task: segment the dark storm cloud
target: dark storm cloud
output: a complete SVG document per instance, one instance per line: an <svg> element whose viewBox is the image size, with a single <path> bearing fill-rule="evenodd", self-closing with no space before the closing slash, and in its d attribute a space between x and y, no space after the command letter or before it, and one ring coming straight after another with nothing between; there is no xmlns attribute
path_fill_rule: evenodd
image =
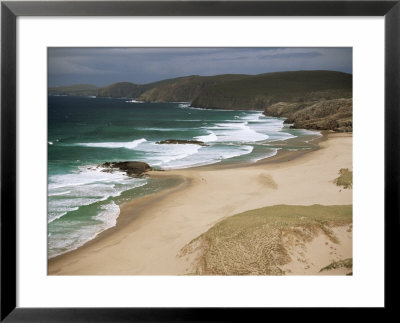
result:
<svg viewBox="0 0 400 323"><path fill-rule="evenodd" d="M168 78L190 75L211 75L233 73L257 74L271 72L294 70L313 70L318 69L342 71L352 73L352 48L319 48L311 47L309 48L49 48L48 53L49 86L67 85L81 83L89 83L101 86L116 82L125 81L136 83L146 83Z"/></svg>

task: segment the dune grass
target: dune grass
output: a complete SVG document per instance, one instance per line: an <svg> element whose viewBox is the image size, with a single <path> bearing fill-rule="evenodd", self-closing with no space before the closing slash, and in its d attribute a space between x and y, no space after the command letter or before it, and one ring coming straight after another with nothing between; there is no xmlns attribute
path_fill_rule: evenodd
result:
<svg viewBox="0 0 400 323"><path fill-rule="evenodd" d="M302 206L278 205L249 211L226 218L192 241L181 250L180 256L199 253L192 274L211 275L282 275L286 273L280 268L291 261L283 237L289 235L299 241L305 242L310 241L318 234L323 233L333 242L338 242L331 228L348 224L352 222L352 206L324 206L320 205Z"/></svg>
<svg viewBox="0 0 400 323"><path fill-rule="evenodd" d="M344 268L351 269L353 265L353 260L352 258L348 258L343 260L333 262L327 266L321 269L320 272L325 271L341 268Z"/></svg>
<svg viewBox="0 0 400 323"><path fill-rule="evenodd" d="M340 176L334 180L334 183L338 186L342 186L346 189L348 189L352 188L353 180L353 173L347 168L343 168L339 170L339 174Z"/></svg>

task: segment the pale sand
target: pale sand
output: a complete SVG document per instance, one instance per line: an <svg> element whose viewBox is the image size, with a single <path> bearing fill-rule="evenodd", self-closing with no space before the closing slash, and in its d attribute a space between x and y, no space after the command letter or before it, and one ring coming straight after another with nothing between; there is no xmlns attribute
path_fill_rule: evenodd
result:
<svg viewBox="0 0 400 323"><path fill-rule="evenodd" d="M322 232L310 242L304 243L300 243L296 246L286 246L292 261L286 265L279 267L289 275L345 275L348 273L352 272L352 269L344 268L340 268L329 270L319 271L323 268L334 262L350 258L352 258L352 224L343 226L331 228L333 235L338 239L337 243L330 240L327 235Z"/></svg>
<svg viewBox="0 0 400 323"><path fill-rule="evenodd" d="M352 190L341 188L332 183L341 167L352 169L352 134L329 134L328 139L320 143L321 149L304 154L294 160L271 163L260 163L244 167L229 168L223 167L206 167L164 172L152 172L154 176L179 176L184 179L182 184L176 188L133 201L122 206L117 226L105 232L79 249L49 260L49 274L68 275L176 275L185 274L189 264L177 255L184 246L223 218L252 209L279 204L304 205L320 204L327 205L352 205Z"/></svg>

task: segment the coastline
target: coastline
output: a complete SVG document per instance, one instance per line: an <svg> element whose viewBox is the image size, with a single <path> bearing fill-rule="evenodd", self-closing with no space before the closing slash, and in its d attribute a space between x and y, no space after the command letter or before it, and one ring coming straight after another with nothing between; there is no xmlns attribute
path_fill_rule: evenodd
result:
<svg viewBox="0 0 400 323"><path fill-rule="evenodd" d="M77 249L48 260L48 275L176 275L185 274L189 263L176 256L184 246L219 221L229 216L252 209L279 204L306 205L314 204L335 205L352 204L352 190L343 190L332 183L340 168L352 168L352 134L328 133L314 141L320 145L319 149L305 151L283 152L279 151L277 155L252 164L222 165L216 164L185 169L149 172L150 177L163 177L176 176L182 179L179 185L135 200L122 205L116 226L101 233L95 238Z"/></svg>

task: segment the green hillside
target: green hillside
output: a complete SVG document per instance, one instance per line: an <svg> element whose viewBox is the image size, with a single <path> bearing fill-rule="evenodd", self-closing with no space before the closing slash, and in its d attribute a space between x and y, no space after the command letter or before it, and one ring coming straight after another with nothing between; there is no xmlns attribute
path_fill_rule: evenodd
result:
<svg viewBox="0 0 400 323"><path fill-rule="evenodd" d="M143 85L140 85L128 82L118 82L98 89L97 96L102 97L111 97L115 98L124 97L136 98L137 97L144 91L143 89Z"/></svg>
<svg viewBox="0 0 400 323"><path fill-rule="evenodd" d="M48 94L51 95L59 95L80 96L93 96L97 95L98 87L94 85L88 84L74 84L76 85L64 86L54 87L50 87L48 90Z"/></svg>
<svg viewBox="0 0 400 323"><path fill-rule="evenodd" d="M97 96L102 97L109 97L118 98L122 97L137 98L147 91L148 91L156 87L161 89L165 86L169 84L175 84L176 82L180 82L180 80L185 79L191 78L191 76L186 77L182 77L170 79L163 80L146 84L136 84L129 82L120 82L109 85L98 89ZM150 97L144 101L158 101L154 98ZM166 102L171 101L164 97L160 101Z"/></svg>
<svg viewBox="0 0 400 323"><path fill-rule="evenodd" d="M285 72L262 74L230 82L215 85L206 89L192 101L192 106L203 108L235 109L246 110L263 110L275 103L280 102L304 102L344 98L348 98L352 97L352 75L340 72L324 71L297 71L295 72Z"/></svg>
<svg viewBox="0 0 400 323"><path fill-rule="evenodd" d="M154 84L152 88L145 92L140 96L140 100L146 101L167 102L191 102L200 95L207 89L221 83L229 82L250 77L248 75L234 74L224 74L226 75L206 76L199 76L197 75L184 77L176 79L168 80L158 84Z"/></svg>

